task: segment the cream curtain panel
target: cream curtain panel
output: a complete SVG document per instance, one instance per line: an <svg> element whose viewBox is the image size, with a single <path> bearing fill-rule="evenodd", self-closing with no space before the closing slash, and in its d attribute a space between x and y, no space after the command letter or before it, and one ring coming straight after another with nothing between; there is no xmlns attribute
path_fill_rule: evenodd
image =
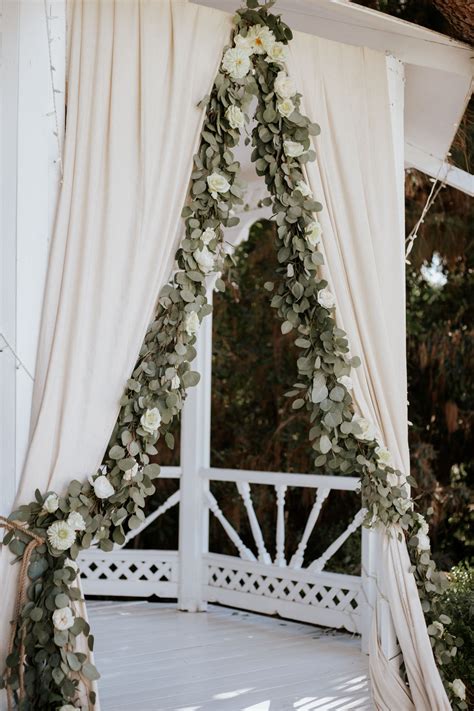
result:
<svg viewBox="0 0 474 711"><path fill-rule="evenodd" d="M180 230L180 213L185 200L192 167L192 157L198 142L203 115L196 105L211 88L231 27L229 15L193 5L184 0L108 0L104 2L70 0L67 127L64 156L64 178L51 250L34 387L30 445L16 504L33 500L35 489L63 491L72 478L82 479L97 471L118 413L120 395L134 365L160 289L170 275ZM6 643L16 589L16 567L9 566L8 550L2 548L0 562L1 599L0 664L4 665ZM1 695L0 709L6 708L6 698Z"/></svg>
<svg viewBox="0 0 474 711"><path fill-rule="evenodd" d="M353 371L355 403L361 414L374 423L384 443L391 450L396 466L407 475L409 471L405 337L405 282L404 225L400 209L389 95L386 57L381 53L324 40L297 33L290 49L289 71L302 94L305 112L321 125L321 137L315 140L317 162L308 164L308 178L314 194L324 204L324 211L319 215L323 230L323 247L326 257L325 275L335 296L340 325L347 331L353 355L361 356L362 366ZM378 531L379 554L377 558L379 596L387 599L410 682L411 697L382 651L375 613L370 655L370 664L374 704L381 711L447 711L450 706L435 664L414 579L408 571L410 564L405 543L400 543L395 529L392 536Z"/></svg>

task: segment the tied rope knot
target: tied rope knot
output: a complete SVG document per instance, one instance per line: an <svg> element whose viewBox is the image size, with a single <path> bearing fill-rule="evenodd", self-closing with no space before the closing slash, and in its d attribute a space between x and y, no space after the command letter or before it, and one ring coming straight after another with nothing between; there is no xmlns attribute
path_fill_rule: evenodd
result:
<svg viewBox="0 0 474 711"><path fill-rule="evenodd" d="M14 617L11 623L11 630L7 652L8 656L13 653L17 628L20 627L19 662L19 693L20 701L25 700L24 673L25 647L24 633L24 628L19 621L21 610L26 600L28 577L28 569L32 553L35 548L45 543L45 539L31 531L26 526L1 516L0 517L0 526L10 531L21 531L31 538L30 542L26 546L21 561L15 605ZM11 688L8 683L11 671L8 667L5 673L6 691L7 695L8 711L13 711L13 693Z"/></svg>

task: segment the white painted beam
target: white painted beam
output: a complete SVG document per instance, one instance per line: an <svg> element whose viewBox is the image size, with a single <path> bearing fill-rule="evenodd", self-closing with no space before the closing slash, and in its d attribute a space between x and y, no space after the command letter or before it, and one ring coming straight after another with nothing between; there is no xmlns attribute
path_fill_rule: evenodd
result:
<svg viewBox="0 0 474 711"><path fill-rule="evenodd" d="M449 163L429 154L417 147L407 143L405 147L405 168L414 168L434 178L471 196L474 196L474 175L454 166Z"/></svg>

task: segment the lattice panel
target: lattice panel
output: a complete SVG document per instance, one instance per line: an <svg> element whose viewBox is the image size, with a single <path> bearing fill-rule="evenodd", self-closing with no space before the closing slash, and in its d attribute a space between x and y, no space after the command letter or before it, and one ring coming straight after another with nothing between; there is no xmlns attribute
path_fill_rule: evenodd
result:
<svg viewBox="0 0 474 711"><path fill-rule="evenodd" d="M86 594L143 595L149 595L153 594L171 596L176 595L177 591L178 569L178 552L158 551L137 551L127 550L115 551L105 554L97 550L89 550L79 560L84 589Z"/></svg>
<svg viewBox="0 0 474 711"><path fill-rule="evenodd" d="M336 574L313 574L303 570L284 569L259 563L249 563L243 560L234 565L231 557L208 554L207 559L207 580L211 598L225 604L230 604L272 614L277 612L283 616L290 617L329 626L344 627L356 632L360 631L363 608L360 578ZM218 559L225 559L225 563L220 563Z"/></svg>
<svg viewBox="0 0 474 711"><path fill-rule="evenodd" d="M355 612L359 605L359 594L357 590L314 583L304 582L279 578L268 574L258 574L214 565L209 567L209 585L236 591L258 595L309 605L315 605L340 611Z"/></svg>

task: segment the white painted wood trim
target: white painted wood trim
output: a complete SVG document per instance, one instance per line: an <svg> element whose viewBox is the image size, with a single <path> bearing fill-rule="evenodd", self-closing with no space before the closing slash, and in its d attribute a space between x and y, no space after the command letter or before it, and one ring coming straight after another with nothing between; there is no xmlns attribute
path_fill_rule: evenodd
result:
<svg viewBox="0 0 474 711"><path fill-rule="evenodd" d="M49 248L60 183L58 139L62 143L64 127L65 43L66 39L65 0L48 0L48 21L44 4L35 0L0 0L2 12L2 57L1 90L2 95L0 164L1 172L1 220L0 329L27 369L17 368L13 354L5 348L0 355L0 386L2 390L2 405L0 411L2 478L0 495L2 513L10 512L28 444L34 372ZM53 111L53 95L56 99L57 115ZM48 43L47 20L51 28L50 39ZM50 71L50 50L54 70ZM51 72L54 78L54 95L51 81Z"/></svg>
<svg viewBox="0 0 474 711"><path fill-rule="evenodd" d="M0 210L0 332L4 333L12 347L16 350L16 244L17 166L17 142L19 65L19 4L5 0L1 0L0 7L1 37L2 41L0 86L2 98L0 116L0 187L1 191ZM15 435L16 413L16 364L13 356L4 345L3 339L0 339L0 426L0 459L2 463L2 475L0 479L0 514L8 514L11 510L16 489L16 439Z"/></svg>
<svg viewBox="0 0 474 711"><path fill-rule="evenodd" d="M463 192L470 196L474 196L474 175L471 174L445 161L444 162L435 156L429 154L416 146L406 143L405 148L405 167L418 169L429 176Z"/></svg>
<svg viewBox="0 0 474 711"><path fill-rule="evenodd" d="M333 490L341 490L356 491L359 487L359 479L353 477L326 475L320 475L274 472L268 472L214 468L209 468L203 467L200 471L200 476L211 481L246 482L253 484L261 484L273 486L279 486L284 485L292 487L315 488L327 488Z"/></svg>

